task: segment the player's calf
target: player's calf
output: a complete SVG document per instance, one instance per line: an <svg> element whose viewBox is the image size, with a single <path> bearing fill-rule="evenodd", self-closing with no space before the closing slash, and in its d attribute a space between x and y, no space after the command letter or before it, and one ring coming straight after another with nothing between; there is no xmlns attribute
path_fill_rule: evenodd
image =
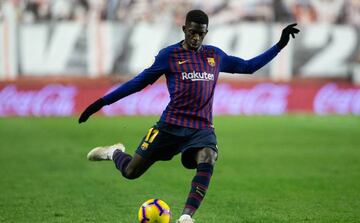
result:
<svg viewBox="0 0 360 223"><path fill-rule="evenodd" d="M197 210L200 206L206 194L211 178L213 171L214 165L216 161L217 157L217 152L210 148L204 148L199 150L195 156L197 164L197 169L196 174L193 179L191 184L191 188L182 214L184 215L188 215L192 216Z"/></svg>
<svg viewBox="0 0 360 223"><path fill-rule="evenodd" d="M206 194L210 181L213 171L213 165L208 163L200 163L197 168L197 172L192 181L191 186L190 192L189 192L183 212L183 214L187 214L191 216L196 212L204 198Z"/></svg>

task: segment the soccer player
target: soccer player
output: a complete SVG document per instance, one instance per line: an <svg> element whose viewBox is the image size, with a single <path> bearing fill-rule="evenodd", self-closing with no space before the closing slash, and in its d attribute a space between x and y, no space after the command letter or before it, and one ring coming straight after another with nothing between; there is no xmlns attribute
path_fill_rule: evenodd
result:
<svg viewBox="0 0 360 223"><path fill-rule="evenodd" d="M280 40L272 47L260 55L249 60L245 60L238 57L228 55L217 47L201 44L208 31L208 16L202 10L192 10L187 13L185 24L182 28L186 39L160 50L153 64L131 80L125 83L110 93L97 100L86 108L79 118L79 123L85 122L92 114L100 110L103 106L111 104L129 95L144 89L147 85L152 84L161 76L165 75L170 96L170 101L159 120L146 134L140 143L133 157L125 152L125 147L121 144L116 144L112 146L98 147L90 151L87 156L90 161L111 160L126 179L134 179L140 177L151 165L160 160L171 160L175 155L182 153L182 163L185 168L196 169L196 173L192 181L190 190L182 214L177 222L182 223L194 223L192 217L201 204L208 188L218 154L217 141L212 122L212 109L215 86L220 72L252 74L273 59L289 42L290 34L294 39L299 30L295 28L296 24L292 24L283 29Z"/></svg>

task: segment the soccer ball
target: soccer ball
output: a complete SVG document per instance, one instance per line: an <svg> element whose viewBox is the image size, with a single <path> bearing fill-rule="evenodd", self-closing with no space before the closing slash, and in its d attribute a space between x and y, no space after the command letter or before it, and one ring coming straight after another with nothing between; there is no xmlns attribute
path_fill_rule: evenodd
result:
<svg viewBox="0 0 360 223"><path fill-rule="evenodd" d="M170 207L163 201L159 199L149 199L141 205L141 206L138 213L138 218L140 223L169 223L170 221L171 216Z"/></svg>

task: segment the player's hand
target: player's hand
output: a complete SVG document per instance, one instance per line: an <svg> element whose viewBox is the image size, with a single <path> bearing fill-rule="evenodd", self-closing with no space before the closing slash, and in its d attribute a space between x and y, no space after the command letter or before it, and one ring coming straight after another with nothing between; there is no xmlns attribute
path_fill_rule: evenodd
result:
<svg viewBox="0 0 360 223"><path fill-rule="evenodd" d="M281 37L278 43L277 44L280 48L281 49L285 47L288 44L290 37L291 34L292 38L295 38L295 34L299 33L301 31L298 29L294 27L298 24L297 23L293 23L284 28L282 31Z"/></svg>
<svg viewBox="0 0 360 223"><path fill-rule="evenodd" d="M101 98L100 98L86 108L81 115L78 121L79 123L79 124L83 122L87 121L87 120L90 116L98 111L105 105L105 101Z"/></svg>

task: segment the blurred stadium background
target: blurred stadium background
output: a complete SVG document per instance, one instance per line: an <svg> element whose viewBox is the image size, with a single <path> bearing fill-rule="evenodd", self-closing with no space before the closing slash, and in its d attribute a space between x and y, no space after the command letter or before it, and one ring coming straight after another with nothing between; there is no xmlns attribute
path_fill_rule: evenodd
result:
<svg viewBox="0 0 360 223"><path fill-rule="evenodd" d="M183 36L181 29L186 11L193 8L203 8L210 16L210 30L205 43L218 46L226 52L246 59L257 55L278 41L281 30L288 23L297 21L301 29L301 33L275 60L252 76L222 74L217 91L214 108L216 114L277 114L292 112L304 112L320 114L360 114L360 83L360 2L356 0L214 0L210 1L164 0L155 1L145 0L12 0L1 0L0 5L0 116L66 116L79 113L83 107L118 84L130 78L151 64L154 57L161 48L181 40ZM131 115L159 114L168 100L164 85L161 81L143 92L120 102L115 106L103 110L103 114L108 115L126 114ZM152 100L157 100L157 105L152 104ZM124 103L131 106L123 107Z"/></svg>
<svg viewBox="0 0 360 223"><path fill-rule="evenodd" d="M296 20L302 32L271 62L253 75L222 74L215 92L214 111L217 115L214 120L221 152L206 200L194 219L204 223L275 222L360 222L360 50L360 0L354 0L84 0L0 0L0 218L0 222L135 222L138 206L150 197L158 197L168 202L173 209L175 220L182 208L193 172L184 170L180 163L175 161L157 164L139 180L129 181L121 179L111 163L90 163L84 157L93 146L124 142L131 154L141 138L156 121L169 100L164 79L131 96L103 109L82 126L77 125L77 118L87 105L147 67L161 48L179 41L183 38L181 27L188 9L201 8L210 15L210 24L206 44L216 45L228 53L247 59L257 55L276 43L284 26ZM102 116L120 116L111 118Z"/></svg>

